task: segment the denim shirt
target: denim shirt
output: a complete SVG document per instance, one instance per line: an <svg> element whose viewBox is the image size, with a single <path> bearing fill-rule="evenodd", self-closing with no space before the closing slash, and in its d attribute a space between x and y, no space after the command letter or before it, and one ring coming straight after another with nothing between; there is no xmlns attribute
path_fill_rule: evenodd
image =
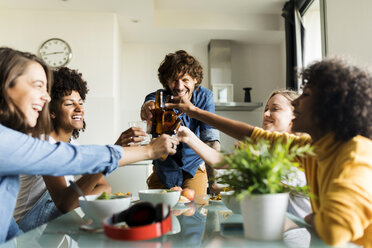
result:
<svg viewBox="0 0 372 248"><path fill-rule="evenodd" d="M108 174L117 168L118 162L123 154L123 149L119 146L100 146L96 145L84 146L75 146L61 142L54 144L42 140L36 139L24 134L8 128L0 124L0 228L0 244L4 242L7 235L8 230L13 214L19 189L19 174L34 174L60 176L66 175L101 173Z"/></svg>
<svg viewBox="0 0 372 248"><path fill-rule="evenodd" d="M168 156L165 161L159 160L154 160L153 162L157 176L163 184L169 188L176 186L181 186L183 182L183 171L193 176L194 176L199 166L203 161L186 143L179 143L176 154L172 156ZM196 136L205 142L208 141L219 141L219 131L198 120L191 118L185 114L181 114L182 125L187 127L196 134ZM213 98L213 94L210 90L200 86L198 89L195 89L192 95L191 102L197 107L215 114L215 107ZM146 96L145 101L155 100L156 92L153 92ZM166 97L172 93L169 91L163 90L163 101L165 102ZM176 109L175 112L179 112Z"/></svg>

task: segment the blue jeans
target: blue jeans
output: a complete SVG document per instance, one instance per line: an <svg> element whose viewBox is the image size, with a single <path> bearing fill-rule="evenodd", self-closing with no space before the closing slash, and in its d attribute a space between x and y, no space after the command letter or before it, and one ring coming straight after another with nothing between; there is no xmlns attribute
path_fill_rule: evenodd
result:
<svg viewBox="0 0 372 248"><path fill-rule="evenodd" d="M58 217L63 214L57 209L48 191L47 190L29 211L28 211L24 217L17 222L20 229L26 232L37 227L50 221Z"/></svg>
<svg viewBox="0 0 372 248"><path fill-rule="evenodd" d="M15 221L14 218L12 218L9 226L7 234L6 239L7 240L11 239L19 235L23 234L23 232L19 227Z"/></svg>

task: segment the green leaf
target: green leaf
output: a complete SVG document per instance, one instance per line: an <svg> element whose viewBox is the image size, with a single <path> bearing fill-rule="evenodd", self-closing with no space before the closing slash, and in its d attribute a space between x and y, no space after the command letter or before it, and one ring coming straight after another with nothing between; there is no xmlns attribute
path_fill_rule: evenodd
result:
<svg viewBox="0 0 372 248"><path fill-rule="evenodd" d="M282 183L283 180L291 183L296 175L295 170L299 167L298 163L293 160L297 157L302 157L306 155L314 155L313 148L308 144L304 146L292 145L294 139L289 139L286 143L280 139L272 145L268 141L261 139L254 143L250 139L247 139L234 149L233 153L224 155L223 161L217 165L224 165L229 164L229 168L226 173L217 178L217 183L226 184L235 191L235 195L278 193L287 192L293 190L307 194L308 191L306 186L304 187L297 186L291 187Z"/></svg>

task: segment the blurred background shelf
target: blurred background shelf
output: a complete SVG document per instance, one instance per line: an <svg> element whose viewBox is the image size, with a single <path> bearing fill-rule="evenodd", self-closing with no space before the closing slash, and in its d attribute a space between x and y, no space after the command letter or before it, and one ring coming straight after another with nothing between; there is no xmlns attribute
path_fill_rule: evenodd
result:
<svg viewBox="0 0 372 248"><path fill-rule="evenodd" d="M261 102L216 102L215 105L215 110L218 111L252 111L258 108L263 106L263 103Z"/></svg>

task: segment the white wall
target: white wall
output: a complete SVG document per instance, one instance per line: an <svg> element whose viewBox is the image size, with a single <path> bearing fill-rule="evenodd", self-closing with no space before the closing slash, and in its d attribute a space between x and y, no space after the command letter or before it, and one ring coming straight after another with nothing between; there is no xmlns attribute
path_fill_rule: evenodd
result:
<svg viewBox="0 0 372 248"><path fill-rule="evenodd" d="M265 105L267 98L272 91L276 89L281 89L285 88L285 77L283 69L283 48L281 44L269 45L252 44L244 45L236 44L232 46L231 64L232 68L232 81L234 84L234 101L239 102L244 102L244 87L251 87L251 102L261 102ZM233 119L238 120L257 126L262 126L262 117L264 106L253 111L218 111L217 114ZM236 140L228 136L221 133L221 149L230 153Z"/></svg>
<svg viewBox="0 0 372 248"><path fill-rule="evenodd" d="M0 31L1 35L0 46L6 46L25 51L37 54L39 46L46 40L53 37L61 38L68 42L72 48L73 56L71 61L67 66L74 69L78 69L83 75L83 77L88 83L89 91L86 103L86 113L87 131L83 133L79 139L79 143L84 144L88 143L105 144L114 142L118 132L117 129L119 119L114 113L118 113L118 106L119 78L118 73L120 61L119 57L120 53L120 39L117 24L116 16L110 13L65 12L60 11L0 10Z"/></svg>
<svg viewBox="0 0 372 248"><path fill-rule="evenodd" d="M372 5L372 1L368 0L326 0L326 18L328 46L328 55L344 55L349 56L358 61L370 64L372 63L372 51L371 47L372 41L372 31L371 33L372 17L371 13Z"/></svg>

